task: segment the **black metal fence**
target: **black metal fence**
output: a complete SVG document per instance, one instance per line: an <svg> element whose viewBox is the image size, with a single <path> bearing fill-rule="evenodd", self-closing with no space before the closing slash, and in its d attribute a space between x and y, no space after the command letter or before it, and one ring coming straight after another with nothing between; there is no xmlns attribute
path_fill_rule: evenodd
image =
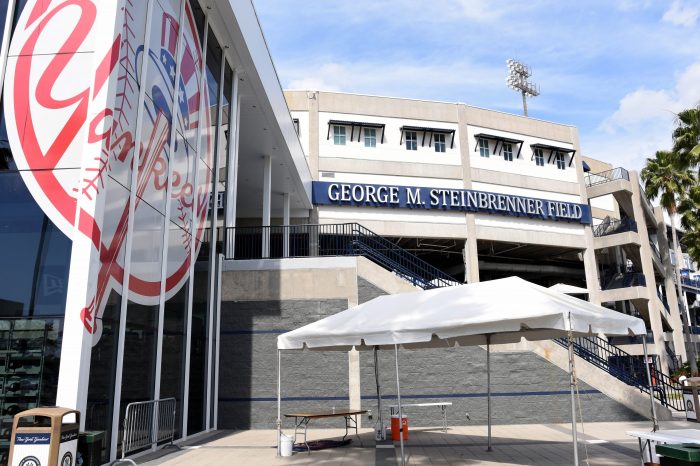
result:
<svg viewBox="0 0 700 466"><path fill-rule="evenodd" d="M225 235L228 251L234 251L227 259L241 260L333 256L362 256L401 276L415 285L427 289L449 286L460 284L454 278L383 237L356 223L317 225L313 224L260 227L236 227L228 230Z"/></svg>
<svg viewBox="0 0 700 466"><path fill-rule="evenodd" d="M593 229L593 237L599 237L631 231L636 232L638 231L636 222L628 217L620 220L606 220L604 221Z"/></svg>
<svg viewBox="0 0 700 466"><path fill-rule="evenodd" d="M682 386L667 375L658 370L655 363L650 364L651 388L647 377L645 363L642 357L634 356L615 346L610 344L602 338L596 336L575 338L573 344L574 353L588 362L602 369L627 384L647 393L652 392L654 397L662 404L677 411L685 411L682 393ZM568 338L562 338L554 340L561 345L568 348Z"/></svg>

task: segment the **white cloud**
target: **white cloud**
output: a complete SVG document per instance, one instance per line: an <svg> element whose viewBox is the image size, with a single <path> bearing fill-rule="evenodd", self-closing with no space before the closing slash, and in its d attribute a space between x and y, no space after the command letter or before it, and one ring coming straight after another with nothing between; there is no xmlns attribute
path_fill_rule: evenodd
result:
<svg viewBox="0 0 700 466"><path fill-rule="evenodd" d="M662 21L675 25L687 27L694 27L700 15L700 9L695 5L691 5L679 0L674 0L669 9L663 14Z"/></svg>
<svg viewBox="0 0 700 466"><path fill-rule="evenodd" d="M675 115L680 110L697 105L700 100L700 61L684 69L676 78L673 88L665 89L639 89L627 94L621 99L617 110L603 121L596 131L586 137L583 143L586 155L630 169L640 170L643 166L646 158L653 156L656 151L669 149L672 143L671 136L674 126Z"/></svg>

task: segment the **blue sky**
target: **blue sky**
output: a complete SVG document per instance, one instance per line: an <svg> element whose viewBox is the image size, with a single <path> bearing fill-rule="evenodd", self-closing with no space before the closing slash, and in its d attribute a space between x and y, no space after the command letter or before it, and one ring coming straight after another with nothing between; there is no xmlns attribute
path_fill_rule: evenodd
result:
<svg viewBox="0 0 700 466"><path fill-rule="evenodd" d="M514 113L522 113L521 97L505 86L506 59L515 57L533 68L533 80L541 87L541 95L528 101L530 116L578 126L584 154L630 169L642 169L645 159L657 150L670 148L674 113L700 102L700 2L693 0L588 0L572 1L550 0L353 0L254 0L282 85L291 89L314 89L457 102Z"/></svg>

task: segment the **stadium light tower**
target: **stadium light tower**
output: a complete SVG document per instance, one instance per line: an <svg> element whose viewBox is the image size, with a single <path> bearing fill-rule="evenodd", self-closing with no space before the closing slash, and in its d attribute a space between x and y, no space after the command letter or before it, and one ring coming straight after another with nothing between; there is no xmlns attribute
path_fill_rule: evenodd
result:
<svg viewBox="0 0 700 466"><path fill-rule="evenodd" d="M526 97L535 97L540 94L539 87L535 84L526 80L531 76L531 71L530 67L512 59L508 59L506 62L509 70L509 74L506 80L507 85L512 89L521 92L523 103L523 111L525 116L528 116Z"/></svg>

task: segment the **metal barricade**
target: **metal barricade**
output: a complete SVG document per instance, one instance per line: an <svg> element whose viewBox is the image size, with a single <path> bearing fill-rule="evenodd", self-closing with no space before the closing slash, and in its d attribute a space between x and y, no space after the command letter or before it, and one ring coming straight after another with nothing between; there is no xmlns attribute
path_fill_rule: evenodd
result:
<svg viewBox="0 0 700 466"><path fill-rule="evenodd" d="M123 426L122 448L121 457L110 464L114 465L124 462L137 466L134 461L124 457L129 453L155 446L162 442L169 441L168 446L175 446L173 443L175 434L176 420L176 398L166 398L164 399L129 403L127 406Z"/></svg>

